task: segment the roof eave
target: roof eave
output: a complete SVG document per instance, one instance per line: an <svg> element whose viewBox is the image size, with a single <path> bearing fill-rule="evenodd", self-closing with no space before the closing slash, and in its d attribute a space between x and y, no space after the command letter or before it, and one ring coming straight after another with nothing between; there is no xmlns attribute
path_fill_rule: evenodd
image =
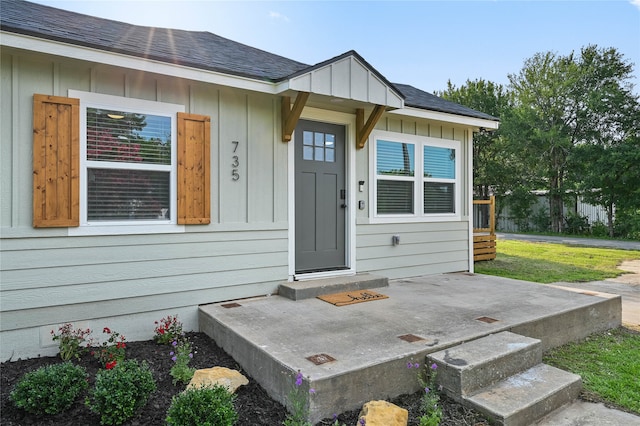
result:
<svg viewBox="0 0 640 426"><path fill-rule="evenodd" d="M402 109L388 111L388 114L400 115L444 122L467 126L477 129L483 128L489 130L495 130L499 128L499 121L468 116L438 111L406 106Z"/></svg>
<svg viewBox="0 0 640 426"><path fill-rule="evenodd" d="M278 93L277 86L274 82L248 76L238 75L182 64L172 63L152 58L145 58L129 54L54 40L4 30L0 30L0 45L38 53L42 53L103 64L166 75L244 89L273 94Z"/></svg>

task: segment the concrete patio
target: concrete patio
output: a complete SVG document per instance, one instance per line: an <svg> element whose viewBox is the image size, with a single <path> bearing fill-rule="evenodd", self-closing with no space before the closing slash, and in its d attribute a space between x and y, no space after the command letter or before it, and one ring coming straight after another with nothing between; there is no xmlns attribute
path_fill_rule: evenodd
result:
<svg viewBox="0 0 640 426"><path fill-rule="evenodd" d="M310 421L316 422L333 414L361 407L363 403L373 399L385 399L417 391L419 387L414 370L406 369L407 361L425 363L426 355L505 331L541 341L536 346L542 351L582 338L594 332L617 327L621 324L621 297L616 295L588 292L574 292L539 284L487 276L459 273L426 276L390 281L388 286L374 289L390 298L338 307L315 298L293 300L278 295L200 306L200 329L210 336L234 358L252 378L259 382L273 398L285 403L298 369L307 379L302 387L316 389L310 404ZM319 281L317 287L325 287Z"/></svg>

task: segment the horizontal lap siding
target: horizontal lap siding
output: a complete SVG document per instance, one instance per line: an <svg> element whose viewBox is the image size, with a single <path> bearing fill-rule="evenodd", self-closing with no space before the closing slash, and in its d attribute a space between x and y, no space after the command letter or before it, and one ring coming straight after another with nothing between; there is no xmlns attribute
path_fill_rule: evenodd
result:
<svg viewBox="0 0 640 426"><path fill-rule="evenodd" d="M104 302L117 302L120 315L156 309L160 306L187 306L275 292L277 284L287 277L287 230L260 232L262 239L254 239L251 232L234 232L224 233L229 239L220 238L216 241L202 241L170 243L118 245L103 247L67 247L55 249L26 248L10 250L11 240L3 244L2 261L2 296L0 303L3 315L2 330L27 326L22 322L26 309L31 311L27 319L37 310L60 313L75 319L88 319L82 315L115 314ZM87 310L85 305L94 305L92 309Z"/></svg>
<svg viewBox="0 0 640 426"><path fill-rule="evenodd" d="M400 278L431 274L464 271L469 269L469 234L466 208L463 204L461 221L455 222L423 222L371 224L369 220L371 203L367 203L366 208L357 212L356 239L356 259L358 272L367 272L376 273L392 278ZM378 122L375 129L404 134L423 136L460 141L462 145L462 162L466 164L467 137L465 129L448 124L387 115ZM371 142L356 153L357 173L356 180L366 181L373 179L369 165ZM463 167L463 176L460 189L462 200L467 200L467 186L466 167ZM367 200L371 198L369 192L370 185L364 185L364 191L357 196L358 200ZM400 236L400 245L392 246L392 238L395 234Z"/></svg>
<svg viewBox="0 0 640 426"><path fill-rule="evenodd" d="M377 273L392 278L401 278L429 274L464 271L468 270L468 222L443 222L441 223L382 224L357 225L357 268L359 272L366 272ZM397 234L400 238L400 244L393 247L391 238Z"/></svg>
<svg viewBox="0 0 640 426"><path fill-rule="evenodd" d="M108 66L3 49L1 87L3 112L0 124L2 135L0 185L2 240L0 246L0 295L2 356L36 356L51 343L48 331L55 323L78 322L100 327L108 324L122 324L122 333L147 339L154 326L145 323L150 318L179 312L197 330L197 305L273 293L288 276L287 163L287 145L279 141L277 132L280 103L276 97ZM185 105L186 113L211 117L210 170L211 223L206 225L185 225L185 233L135 235L69 236L66 228L36 229L32 227L32 196L33 94L68 96L69 89ZM234 155L238 155L238 180L232 180Z"/></svg>

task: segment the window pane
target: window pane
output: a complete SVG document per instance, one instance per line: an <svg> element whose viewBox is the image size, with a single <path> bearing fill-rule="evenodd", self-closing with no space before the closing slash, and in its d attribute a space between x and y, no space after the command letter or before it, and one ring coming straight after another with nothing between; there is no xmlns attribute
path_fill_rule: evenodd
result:
<svg viewBox="0 0 640 426"><path fill-rule="evenodd" d="M424 182L424 213L455 213L455 183Z"/></svg>
<svg viewBox="0 0 640 426"><path fill-rule="evenodd" d="M324 161L324 150L322 147L318 147L316 148L315 149L315 160L318 161Z"/></svg>
<svg viewBox="0 0 640 426"><path fill-rule="evenodd" d="M438 178L455 179L455 149L428 146L424 146L424 177Z"/></svg>
<svg viewBox="0 0 640 426"><path fill-rule="evenodd" d="M414 213L414 183L410 181L396 181L378 180L377 185L377 214L387 214Z"/></svg>
<svg viewBox="0 0 640 426"><path fill-rule="evenodd" d="M331 134L326 134L325 137L325 146L329 148L334 148L335 146L335 135Z"/></svg>
<svg viewBox="0 0 640 426"><path fill-rule="evenodd" d="M88 220L166 220L170 219L168 211L170 204L170 173L167 172L89 168L88 173Z"/></svg>
<svg viewBox="0 0 640 426"><path fill-rule="evenodd" d="M303 146L303 159L306 160L313 160L313 156L314 148L311 146Z"/></svg>
<svg viewBox="0 0 640 426"><path fill-rule="evenodd" d="M307 131L303 131L303 145L313 145L313 132Z"/></svg>
<svg viewBox="0 0 640 426"><path fill-rule="evenodd" d="M319 146L320 147L324 146L324 133L315 133L314 136L315 146Z"/></svg>
<svg viewBox="0 0 640 426"><path fill-rule="evenodd" d="M414 145L412 144L393 142L378 140L376 145L377 175L413 176L414 176L414 157Z"/></svg>
<svg viewBox="0 0 640 426"><path fill-rule="evenodd" d="M335 151L336 150L327 148L325 152L325 161L328 162L335 162Z"/></svg>
<svg viewBox="0 0 640 426"><path fill-rule="evenodd" d="M125 162L157 164L167 165L171 163L171 117L144 114L130 113L94 108L87 108L87 159L94 161Z"/></svg>

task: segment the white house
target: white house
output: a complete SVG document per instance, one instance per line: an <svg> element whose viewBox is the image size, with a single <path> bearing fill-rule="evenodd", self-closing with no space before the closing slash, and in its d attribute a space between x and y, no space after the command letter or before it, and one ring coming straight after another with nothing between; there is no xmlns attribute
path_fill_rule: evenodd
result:
<svg viewBox="0 0 640 426"><path fill-rule="evenodd" d="M275 293L281 282L368 272L392 278L473 270L471 209L472 191L472 136L475 129L497 129L499 119L447 101L408 85L391 83L353 50L311 66L207 33L144 27L83 15L23 1L3 0L1 15L0 225L1 245L0 339L2 360L56 353L49 331L66 322L99 330L108 325L132 340L151 338L155 319L177 313L187 329L198 329L197 305Z"/></svg>

